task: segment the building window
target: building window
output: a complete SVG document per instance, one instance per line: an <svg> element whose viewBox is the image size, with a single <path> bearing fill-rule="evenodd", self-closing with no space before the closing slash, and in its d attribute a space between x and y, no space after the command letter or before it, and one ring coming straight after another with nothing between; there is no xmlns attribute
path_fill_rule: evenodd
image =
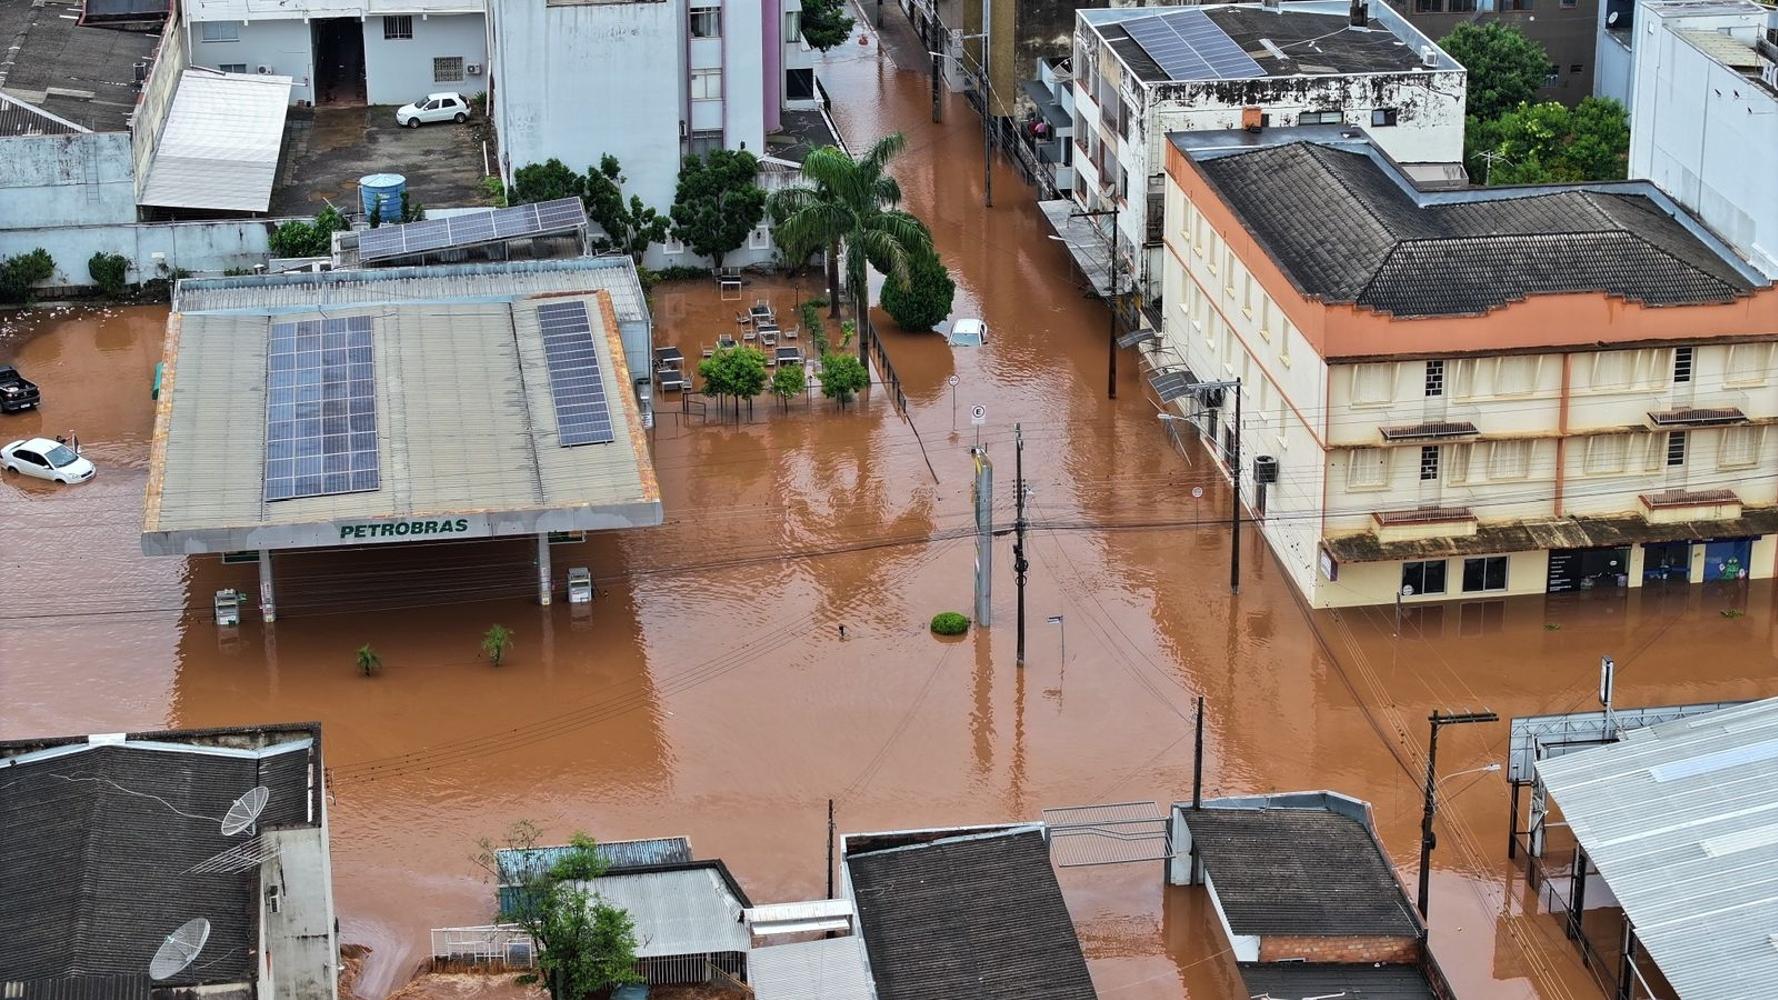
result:
<svg viewBox="0 0 1778 1000"><path fill-rule="evenodd" d="M749 232L749 250L764 250L769 248L771 244L770 232L766 227L760 226Z"/></svg>
<svg viewBox="0 0 1778 1000"><path fill-rule="evenodd" d="M1692 382L1694 358L1694 347L1680 347L1675 349L1673 359L1673 373L1672 382L1677 383L1687 383Z"/></svg>
<svg viewBox="0 0 1778 1000"><path fill-rule="evenodd" d="M1462 588L1465 593L1500 591L1507 589L1508 556L1491 556L1465 559L1463 569Z"/></svg>
<svg viewBox="0 0 1778 1000"><path fill-rule="evenodd" d="M1496 441L1491 444L1487 475L1490 480L1516 480L1528 478L1529 472L1529 448L1527 442L1522 441Z"/></svg>
<svg viewBox="0 0 1778 1000"><path fill-rule="evenodd" d="M1348 459L1347 481L1348 489L1377 489L1388 486L1389 459L1390 451L1380 448L1358 448L1349 452Z"/></svg>
<svg viewBox="0 0 1778 1000"><path fill-rule="evenodd" d="M206 43L219 42L235 42L239 40L239 25L231 21L217 21L213 22L203 22L201 26L201 40Z"/></svg>
<svg viewBox="0 0 1778 1000"><path fill-rule="evenodd" d="M1553 86L1560 82L1561 74L1561 67L1557 64L1552 63L1548 65L1546 75L1546 86Z"/></svg>
<svg viewBox="0 0 1778 1000"><path fill-rule="evenodd" d="M220 72L243 74L247 73L247 65L244 63L225 63L218 66Z"/></svg>
<svg viewBox="0 0 1778 1000"><path fill-rule="evenodd" d="M1398 116L1398 108L1379 108L1373 110L1371 114L1371 125L1375 127L1384 126L1393 126L1397 124Z"/></svg>
<svg viewBox="0 0 1778 1000"><path fill-rule="evenodd" d="M1298 118L1298 125L1311 125L1318 124L1337 125L1343 123L1343 117L1341 112L1337 110L1325 110L1321 111L1310 111L1301 113Z"/></svg>
<svg viewBox="0 0 1778 1000"><path fill-rule="evenodd" d="M1439 477L1439 461L1440 449L1436 446L1422 446L1420 460L1420 480L1425 481L1436 481Z"/></svg>
<svg viewBox="0 0 1778 1000"><path fill-rule="evenodd" d="M1476 0L1448 0L1446 10L1450 13L1473 13L1476 9Z"/></svg>
<svg viewBox="0 0 1778 1000"><path fill-rule="evenodd" d="M434 57L433 62L434 81L439 83L454 82L461 82L464 78L464 61L462 57Z"/></svg>
<svg viewBox="0 0 1778 1000"><path fill-rule="evenodd" d="M682 255L686 249L684 243L670 236L663 241L663 254L667 256L675 256Z"/></svg>
<svg viewBox="0 0 1778 1000"><path fill-rule="evenodd" d="M815 99L814 68L794 68L786 71L785 96L787 100L810 100Z"/></svg>
<svg viewBox="0 0 1778 1000"><path fill-rule="evenodd" d="M1444 395L1444 386L1445 362L1441 360L1430 360L1426 362L1425 383L1425 397L1438 397Z"/></svg>
<svg viewBox="0 0 1778 1000"><path fill-rule="evenodd" d="M1675 431L1668 434L1666 458L1666 466L1671 467L1681 467L1685 465L1687 446L1687 436L1686 432Z"/></svg>
<svg viewBox="0 0 1778 1000"><path fill-rule="evenodd" d="M1395 379L1395 367L1393 363L1372 363L1353 365L1351 371L1351 395L1353 405L1379 405L1389 403L1393 398Z"/></svg>
<svg viewBox="0 0 1778 1000"><path fill-rule="evenodd" d="M690 99L695 100L720 100L722 96L722 71L718 68L708 68L706 69L692 69L690 76Z"/></svg>
<svg viewBox="0 0 1778 1000"><path fill-rule="evenodd" d="M1443 8L1442 0L1415 0L1415 11L1418 13L1433 13L1442 12Z"/></svg>
<svg viewBox="0 0 1778 1000"><path fill-rule="evenodd" d="M1533 8L1533 0L1501 0L1500 9L1504 11L1531 11Z"/></svg>
<svg viewBox="0 0 1778 1000"><path fill-rule="evenodd" d="M690 12L690 37L712 39L721 37L721 7L691 7Z"/></svg>
<svg viewBox="0 0 1778 1000"><path fill-rule="evenodd" d="M700 155L723 148L723 133L719 130L692 132L688 139L688 153L692 155Z"/></svg>
<svg viewBox="0 0 1778 1000"><path fill-rule="evenodd" d="M788 43L794 43L803 41L800 20L801 10L786 12L785 19L784 40Z"/></svg>
<svg viewBox="0 0 1778 1000"><path fill-rule="evenodd" d="M411 15L400 15L382 17L383 27L383 35L385 40L407 40L413 38L413 19Z"/></svg>
<svg viewBox="0 0 1778 1000"><path fill-rule="evenodd" d="M1402 564L1402 593L1406 596L1445 593L1446 583L1446 564L1443 560L1406 562Z"/></svg>
<svg viewBox="0 0 1778 1000"><path fill-rule="evenodd" d="M1719 467L1724 469L1747 468L1757 465L1766 430L1765 426L1755 427L1729 427L1722 431L1719 452Z"/></svg>
<svg viewBox="0 0 1778 1000"><path fill-rule="evenodd" d="M1571 64L1569 68L1569 74L1574 75L1581 74L1584 70L1584 64ZM1563 6L1573 6L1573 3L1564 1Z"/></svg>

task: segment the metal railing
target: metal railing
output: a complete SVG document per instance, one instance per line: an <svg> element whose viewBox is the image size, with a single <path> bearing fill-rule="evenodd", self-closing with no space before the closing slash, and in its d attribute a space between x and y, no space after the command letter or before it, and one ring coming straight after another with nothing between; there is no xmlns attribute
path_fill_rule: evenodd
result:
<svg viewBox="0 0 1778 1000"><path fill-rule="evenodd" d="M430 931L433 963L480 965L490 965L513 968L530 968L536 964L536 946L523 928L515 924L502 924L464 927L438 928Z"/></svg>

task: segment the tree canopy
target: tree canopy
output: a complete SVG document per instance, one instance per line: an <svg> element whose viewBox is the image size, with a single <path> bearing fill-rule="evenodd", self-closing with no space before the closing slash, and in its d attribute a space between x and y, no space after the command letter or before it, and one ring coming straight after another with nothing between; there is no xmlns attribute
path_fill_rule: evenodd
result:
<svg viewBox="0 0 1778 1000"><path fill-rule="evenodd" d="M846 41L850 36L855 21L847 13L846 0L804 0L801 11L800 22L803 39L811 46L824 52Z"/></svg>
<svg viewBox="0 0 1778 1000"><path fill-rule="evenodd" d="M514 172L511 190L507 192L508 204L513 205L582 196L585 190L585 177L567 167L560 159L552 158L542 163L525 165Z"/></svg>
<svg viewBox="0 0 1778 1000"><path fill-rule="evenodd" d="M765 215L766 195L756 182L759 161L750 151L718 149L702 155L691 154L682 162L671 216L674 237L698 255L711 258L717 268L722 267L724 255L741 247Z"/></svg>
<svg viewBox="0 0 1778 1000"><path fill-rule="evenodd" d="M1522 104L1494 121L1469 120L1467 132L1467 165L1472 178L1492 185L1613 180L1626 177L1629 128L1625 107L1614 99L1587 97L1572 109L1557 102Z"/></svg>
<svg viewBox="0 0 1778 1000"><path fill-rule="evenodd" d="M929 247L915 253L909 265L908 281L904 283L892 274L887 277L881 289L880 297L882 305L901 328L911 331L928 331L948 317L953 304L955 284L936 252Z"/></svg>
<svg viewBox="0 0 1778 1000"><path fill-rule="evenodd" d="M1440 46L1467 70L1466 113L1485 122L1498 117L1532 98L1548 79L1550 63L1547 53L1540 43L1525 36L1518 27L1495 22L1480 24L1465 21L1441 39Z"/></svg>
<svg viewBox="0 0 1778 1000"><path fill-rule="evenodd" d="M606 153L596 170L589 170L585 178L583 200L590 218L608 233L608 239L595 241L595 248L620 250L627 253L638 263L649 245L666 239L669 219L633 195L625 202L621 188L625 180L616 157Z"/></svg>
<svg viewBox="0 0 1778 1000"><path fill-rule="evenodd" d="M705 384L705 392L713 395L735 397L737 411L741 399L752 400L764 390L768 381L764 354L758 349L747 346L718 349L712 356L701 361L698 370Z"/></svg>
<svg viewBox="0 0 1778 1000"><path fill-rule="evenodd" d="M830 354L823 357L818 377L825 397L838 400L843 406L869 384L869 374L862 361L848 354Z"/></svg>

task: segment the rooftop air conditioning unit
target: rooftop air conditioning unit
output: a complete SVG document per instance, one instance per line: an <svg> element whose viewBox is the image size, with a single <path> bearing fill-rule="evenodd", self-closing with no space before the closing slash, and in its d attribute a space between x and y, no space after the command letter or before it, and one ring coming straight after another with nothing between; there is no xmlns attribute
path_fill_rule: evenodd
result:
<svg viewBox="0 0 1778 1000"><path fill-rule="evenodd" d="M1436 68L1439 64L1438 56L1439 52L1438 48L1432 44L1426 44L1421 49L1421 58L1423 66L1430 68Z"/></svg>
<svg viewBox="0 0 1778 1000"><path fill-rule="evenodd" d="M273 72L273 67L265 64L259 64L256 68L256 73L260 75L271 75Z"/></svg>
<svg viewBox="0 0 1778 1000"><path fill-rule="evenodd" d="M467 64L464 71L471 76L479 76L482 72L483 68L481 64Z"/></svg>

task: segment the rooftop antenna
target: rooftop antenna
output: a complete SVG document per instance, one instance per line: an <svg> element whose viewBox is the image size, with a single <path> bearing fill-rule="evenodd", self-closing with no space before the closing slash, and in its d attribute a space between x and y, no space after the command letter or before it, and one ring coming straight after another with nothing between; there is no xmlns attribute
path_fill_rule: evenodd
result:
<svg viewBox="0 0 1778 1000"><path fill-rule="evenodd" d="M150 961L149 974L152 980L163 981L183 971L199 955L207 940L211 928L208 919L199 917L186 922L165 938Z"/></svg>
<svg viewBox="0 0 1778 1000"><path fill-rule="evenodd" d="M262 785L249 790L233 801L221 823L221 833L225 836L232 836L251 829L266 805L269 798L269 789Z"/></svg>

